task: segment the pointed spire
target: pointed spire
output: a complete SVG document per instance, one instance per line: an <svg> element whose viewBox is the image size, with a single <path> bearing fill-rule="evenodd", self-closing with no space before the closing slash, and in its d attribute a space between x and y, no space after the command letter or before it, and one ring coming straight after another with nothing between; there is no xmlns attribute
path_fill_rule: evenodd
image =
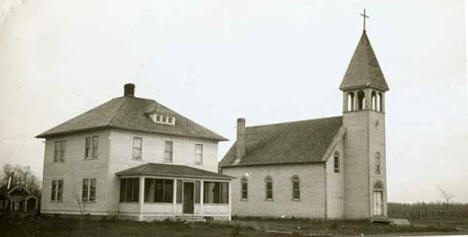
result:
<svg viewBox="0 0 468 237"><path fill-rule="evenodd" d="M385 91L389 90L388 86L383 75L380 67L374 52L367 36L366 31L363 31L361 38L355 51L350 62L344 77L340 85L339 89L342 90L370 87L378 89Z"/></svg>

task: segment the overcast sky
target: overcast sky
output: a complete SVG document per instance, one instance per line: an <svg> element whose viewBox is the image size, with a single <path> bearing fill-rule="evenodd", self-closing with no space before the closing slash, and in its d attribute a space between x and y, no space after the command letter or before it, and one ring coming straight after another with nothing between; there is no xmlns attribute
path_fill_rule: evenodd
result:
<svg viewBox="0 0 468 237"><path fill-rule="evenodd" d="M0 165L7 163L29 165L37 175L42 176L44 145L35 135L113 98L121 96L123 83L136 83L136 96L153 99L232 140L219 145L220 160L235 138L235 121L237 117L246 117L247 126L341 115L342 95L338 87L362 32L362 18L358 15L365 7L369 16L367 32L390 88L386 98L387 179L389 200L413 202L442 200L437 185L456 197L455 201L468 202L468 127L464 5L462 0L396 0L374 1L310 0L175 0L169 1L85 0L0 0L0 7L0 111Z"/></svg>

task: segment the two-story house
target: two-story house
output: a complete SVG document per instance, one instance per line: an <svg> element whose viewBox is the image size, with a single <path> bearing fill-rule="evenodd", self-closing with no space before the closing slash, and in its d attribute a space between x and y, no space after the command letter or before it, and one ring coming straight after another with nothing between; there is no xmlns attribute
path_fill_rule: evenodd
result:
<svg viewBox="0 0 468 237"><path fill-rule="evenodd" d="M105 216L117 216L141 221L189 216L206 217L217 219L230 219L231 215L230 182L232 177L218 173L217 151L219 142L226 139L153 100L134 97L134 84L125 84L124 89L124 96L113 99L51 129L36 136L45 139L45 147L41 212L48 214L69 214L74 215L85 214Z"/></svg>

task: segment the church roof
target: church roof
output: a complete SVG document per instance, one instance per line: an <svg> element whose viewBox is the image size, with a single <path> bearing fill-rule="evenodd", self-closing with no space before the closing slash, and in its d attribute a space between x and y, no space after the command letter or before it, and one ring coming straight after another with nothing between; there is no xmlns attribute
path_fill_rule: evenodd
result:
<svg viewBox="0 0 468 237"><path fill-rule="evenodd" d="M389 89L382 72L374 52L367 36L366 31L363 31L361 38L355 51L350 62L344 77L339 88L342 90L359 88L366 87L370 87L378 89L385 91L389 90Z"/></svg>
<svg viewBox="0 0 468 237"><path fill-rule="evenodd" d="M150 163L142 165L124 170L115 174L121 176L136 176L147 175L154 176L177 177L194 178L215 179L230 180L235 178L230 176L196 168L183 165Z"/></svg>
<svg viewBox="0 0 468 237"><path fill-rule="evenodd" d="M217 141L226 141L227 139L183 116L153 100L129 96L122 96L111 100L69 120L59 125L36 136L38 138L42 138L92 130L106 128L115 128L138 131L188 137L205 139ZM175 125L156 123L149 116L150 113L158 113L169 116L175 117Z"/></svg>
<svg viewBox="0 0 468 237"><path fill-rule="evenodd" d="M220 167L241 166L278 164L308 163L323 162L323 157L332 141L342 125L342 116L338 117L333 117L291 122L250 127L246 127L246 139L245 143L246 149L246 153L241 159L239 163L235 163L236 157L236 143L233 144L220 163Z"/></svg>

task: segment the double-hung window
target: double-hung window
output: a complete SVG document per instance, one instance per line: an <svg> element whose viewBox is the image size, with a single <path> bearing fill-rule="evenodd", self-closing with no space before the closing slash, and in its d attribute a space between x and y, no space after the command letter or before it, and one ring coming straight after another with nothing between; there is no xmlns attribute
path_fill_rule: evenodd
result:
<svg viewBox="0 0 468 237"><path fill-rule="evenodd" d="M98 149L99 137L97 136L90 136L85 138L85 159L96 159L98 156Z"/></svg>
<svg viewBox="0 0 468 237"><path fill-rule="evenodd" d="M82 201L95 201L96 199L96 179L94 178L84 178L82 182Z"/></svg>
<svg viewBox="0 0 468 237"><path fill-rule="evenodd" d="M140 137L134 137L133 140L133 159L141 160L142 158L142 138Z"/></svg>
<svg viewBox="0 0 468 237"><path fill-rule="evenodd" d="M53 161L56 162L63 162L64 160L65 153L66 141L56 141L54 144L54 156Z"/></svg>
<svg viewBox="0 0 468 237"><path fill-rule="evenodd" d="M195 147L195 165L202 165L203 163L203 145L201 144L196 144Z"/></svg>
<svg viewBox="0 0 468 237"><path fill-rule="evenodd" d="M51 191L51 201L62 201L63 199L63 179L55 179L57 180L52 180Z"/></svg>
<svg viewBox="0 0 468 237"><path fill-rule="evenodd" d="M168 163L172 163L173 161L173 141L165 141L164 157L164 161Z"/></svg>

